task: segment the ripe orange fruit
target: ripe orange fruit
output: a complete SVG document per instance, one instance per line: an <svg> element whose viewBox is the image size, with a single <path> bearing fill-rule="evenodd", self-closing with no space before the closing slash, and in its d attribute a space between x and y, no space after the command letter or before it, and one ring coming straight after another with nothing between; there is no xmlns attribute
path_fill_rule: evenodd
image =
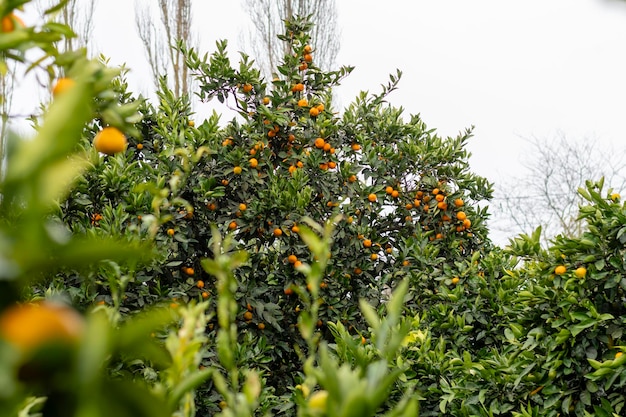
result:
<svg viewBox="0 0 626 417"><path fill-rule="evenodd" d="M239 210L242 211L242 212L247 210L247 205L244 203L240 203L239 206Z"/></svg>
<svg viewBox="0 0 626 417"><path fill-rule="evenodd" d="M364 240L363 241L363 245L368 248L372 246L372 241L370 239L366 239Z"/></svg>
<svg viewBox="0 0 626 417"><path fill-rule="evenodd" d="M188 126L193 127L195 126L195 122L193 120L189 120L188 122Z"/></svg>
<svg viewBox="0 0 626 417"><path fill-rule="evenodd" d="M259 323L257 326L259 330L264 330L265 328L265 324L263 323Z"/></svg>
<svg viewBox="0 0 626 417"><path fill-rule="evenodd" d="M299 233L300 229L299 228L296 224L294 224L291 229L293 233Z"/></svg>
<svg viewBox="0 0 626 417"><path fill-rule="evenodd" d="M574 271L575 276L581 279L585 277L587 272L586 268L581 266Z"/></svg>
<svg viewBox="0 0 626 417"><path fill-rule="evenodd" d="M357 275L359 275L363 272L361 268L357 267L354 269L354 273Z"/></svg>
<svg viewBox="0 0 626 417"><path fill-rule="evenodd" d="M253 316L252 312L248 311L246 311L243 315L244 319L248 321L251 320L252 320Z"/></svg>
<svg viewBox="0 0 626 417"><path fill-rule="evenodd" d="M351 149L354 151L357 151L361 149L361 148L360 144L356 143L354 143L351 145Z"/></svg>
<svg viewBox="0 0 626 417"><path fill-rule="evenodd" d="M557 275L562 275L566 273L566 267L562 265L558 265L554 270L554 273Z"/></svg>
<svg viewBox="0 0 626 417"><path fill-rule="evenodd" d="M410 265L410 261L406 260L405 259L402 263L403 266L408 266Z"/></svg>
<svg viewBox="0 0 626 417"><path fill-rule="evenodd" d="M325 109L325 107L323 103L321 103L316 106L316 107L319 111L320 113L324 111Z"/></svg>
<svg viewBox="0 0 626 417"><path fill-rule="evenodd" d="M258 160L256 158L253 158L249 159L249 164L251 168L256 168L258 165Z"/></svg>
<svg viewBox="0 0 626 417"><path fill-rule="evenodd" d="M312 52L312 48L311 45L307 45L309 44L305 45L303 49L304 51L304 53L310 53Z"/></svg>
<svg viewBox="0 0 626 417"><path fill-rule="evenodd" d="M376 260L378 259L378 255L376 253L372 253L370 256L371 260Z"/></svg>
<svg viewBox="0 0 626 417"><path fill-rule="evenodd" d="M441 191L437 188L435 188L432 190L432 194L435 195L439 194L440 192Z"/></svg>
<svg viewBox="0 0 626 417"><path fill-rule="evenodd" d="M442 202L438 202L437 205L438 209L442 210L446 210L448 208L448 204L444 201L440 201Z"/></svg>
<svg viewBox="0 0 626 417"><path fill-rule="evenodd" d="M138 150L142 150L143 148L144 147L142 143L138 143L136 146L136 147Z"/></svg>
<svg viewBox="0 0 626 417"><path fill-rule="evenodd" d="M293 293L293 289L289 287L284 289L284 294L287 295L292 295Z"/></svg>
<svg viewBox="0 0 626 417"><path fill-rule="evenodd" d="M368 195L368 200L371 202L376 202L377 200L377 195L372 193Z"/></svg>
<svg viewBox="0 0 626 417"><path fill-rule="evenodd" d="M0 337L23 352L28 352L50 343L58 343L69 345L76 343L80 338L84 325L82 317L73 309L64 305L47 302L40 303L16 304L7 308L0 316Z"/></svg>
<svg viewBox="0 0 626 417"><path fill-rule="evenodd" d="M217 207L218 206L214 203L212 202L207 204L207 209L209 209L211 211L215 211Z"/></svg>
<svg viewBox="0 0 626 417"><path fill-rule="evenodd" d="M222 179L221 182L221 183L223 186L227 186L229 183L230 182L226 179Z"/></svg>
<svg viewBox="0 0 626 417"><path fill-rule="evenodd" d="M326 142L323 147L323 149L325 152L329 152L331 150L331 146L330 143Z"/></svg>
<svg viewBox="0 0 626 417"><path fill-rule="evenodd" d="M324 171L328 170L329 167L327 163L320 163L319 166L320 169Z"/></svg>
<svg viewBox="0 0 626 417"><path fill-rule="evenodd" d="M465 228L466 229L470 228L472 224L470 219L465 218L467 219L463 220L463 225Z"/></svg>
<svg viewBox="0 0 626 417"><path fill-rule="evenodd" d="M244 93L250 93L252 91L253 87L251 84L247 83L245 84L244 84L242 89Z"/></svg>
<svg viewBox="0 0 626 417"><path fill-rule="evenodd" d="M300 67L298 67L300 71L303 71L307 69L308 67L308 66L307 62L303 62L298 66Z"/></svg>
<svg viewBox="0 0 626 417"><path fill-rule="evenodd" d="M460 198L458 198L454 200L454 205L457 207L462 207L464 205L464 201Z"/></svg>
<svg viewBox="0 0 626 417"><path fill-rule="evenodd" d="M188 267L183 269L183 272L188 275L191 276L195 275L195 271L194 268L190 267Z"/></svg>
<svg viewBox="0 0 626 417"><path fill-rule="evenodd" d="M312 60L312 55L308 53L306 54L304 54L303 59L307 62L311 62Z"/></svg>
<svg viewBox="0 0 626 417"><path fill-rule="evenodd" d="M25 25L23 21L13 13L11 13L2 18L1 25L1 29L2 33L7 33L11 32L15 30L16 26L20 27L24 27Z"/></svg>
<svg viewBox="0 0 626 417"><path fill-rule="evenodd" d="M320 112L318 108L314 107L312 107L309 111L310 116L314 117L318 116Z"/></svg>
<svg viewBox="0 0 626 417"><path fill-rule="evenodd" d="M297 261L293 264L295 268L300 268L298 267L302 266L302 262L298 260L299 261Z"/></svg>
<svg viewBox="0 0 626 417"><path fill-rule="evenodd" d="M236 221L231 221L229 224L228 228L231 230L233 230L237 228L237 224Z"/></svg>
<svg viewBox="0 0 626 417"><path fill-rule="evenodd" d="M300 107L307 107L308 105L308 100L305 98L301 98L303 99L298 100L297 105Z"/></svg>
<svg viewBox="0 0 626 417"><path fill-rule="evenodd" d="M442 202L445 198L446 197L442 194L438 194L435 196L435 200L439 202Z"/></svg>
<svg viewBox="0 0 626 417"><path fill-rule="evenodd" d="M399 191L397 190L393 190L391 194L392 198L398 198L399 196Z"/></svg>
<svg viewBox="0 0 626 417"><path fill-rule="evenodd" d="M233 173L236 175L240 175L242 172L242 167L240 166L235 166L233 169Z"/></svg>
<svg viewBox="0 0 626 417"><path fill-rule="evenodd" d="M127 146L127 140L123 133L118 129L114 127L105 127L94 137L94 146L97 151L108 155L112 155L116 153L123 152Z"/></svg>
<svg viewBox="0 0 626 417"><path fill-rule="evenodd" d="M196 284L197 288L204 288L205 284L202 280L198 280Z"/></svg>
<svg viewBox="0 0 626 417"><path fill-rule="evenodd" d="M207 299L209 297L209 293L205 291L201 293L201 295L203 299Z"/></svg>
<svg viewBox="0 0 626 417"><path fill-rule="evenodd" d="M394 190L393 187L389 186L388 185L385 189L385 192L390 195L392 194Z"/></svg>
<svg viewBox="0 0 626 417"><path fill-rule="evenodd" d="M298 259L296 255L292 254L288 256L288 262L294 264Z"/></svg>
<svg viewBox="0 0 626 417"><path fill-rule="evenodd" d="M294 85L291 90L293 91L291 92L300 92L304 90L304 85L302 83L298 83Z"/></svg>
<svg viewBox="0 0 626 417"><path fill-rule="evenodd" d="M356 175L350 175L348 179L348 181L352 183L355 182L356 182L357 178Z"/></svg>
<svg viewBox="0 0 626 417"><path fill-rule="evenodd" d="M175 232L175 230L171 228L167 229L167 234L170 236L174 236Z"/></svg>
<svg viewBox="0 0 626 417"><path fill-rule="evenodd" d="M283 233L281 229L279 228L275 228L273 231L274 236L276 237L280 237Z"/></svg>
<svg viewBox="0 0 626 417"><path fill-rule="evenodd" d="M315 141L314 143L315 147L319 149L323 149L326 143L324 139L320 137L318 137Z"/></svg>
<svg viewBox="0 0 626 417"><path fill-rule="evenodd" d="M328 164L329 169L335 169L336 167L336 162L332 161L329 161Z"/></svg>
<svg viewBox="0 0 626 417"><path fill-rule="evenodd" d="M623 352L622 351L618 351L617 353L616 351L615 358L616 359L617 359L623 355Z"/></svg>
<svg viewBox="0 0 626 417"><path fill-rule="evenodd" d="M53 88L52 91L53 96L56 97L72 88L75 84L74 80L70 78L60 78L56 83Z"/></svg>
<svg viewBox="0 0 626 417"><path fill-rule="evenodd" d="M452 284L456 285L461 280L457 277L453 277L455 278L452 278L451 283L452 281Z"/></svg>
<svg viewBox="0 0 626 417"><path fill-rule="evenodd" d="M264 97L262 101L264 105L268 105L270 102L270 98L266 96L267 97Z"/></svg>
<svg viewBox="0 0 626 417"><path fill-rule="evenodd" d="M465 220L467 217L467 215L463 212L461 211L456 214L457 219L461 221Z"/></svg>
<svg viewBox="0 0 626 417"><path fill-rule="evenodd" d="M297 170L296 166L292 165L288 168L289 173L292 174Z"/></svg>

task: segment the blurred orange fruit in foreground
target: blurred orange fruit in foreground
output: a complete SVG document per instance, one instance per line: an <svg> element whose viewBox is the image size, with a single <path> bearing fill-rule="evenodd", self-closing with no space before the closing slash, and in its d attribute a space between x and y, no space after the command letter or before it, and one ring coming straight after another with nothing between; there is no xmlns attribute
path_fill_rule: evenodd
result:
<svg viewBox="0 0 626 417"><path fill-rule="evenodd" d="M73 79L69 78L60 78L56 83L53 88L52 90L52 94L56 97L65 92L75 85L75 81Z"/></svg>
<svg viewBox="0 0 626 417"><path fill-rule="evenodd" d="M19 27L24 27L25 25L23 21L13 13L11 13L3 17L1 21L1 31L4 33L8 33L14 31L17 25Z"/></svg>
<svg viewBox="0 0 626 417"><path fill-rule="evenodd" d="M48 302L41 303L19 304L7 308L0 316L0 337L16 347L22 351L27 352L50 343L72 344L78 341L82 333L84 325L82 317L73 309L65 305Z"/></svg>

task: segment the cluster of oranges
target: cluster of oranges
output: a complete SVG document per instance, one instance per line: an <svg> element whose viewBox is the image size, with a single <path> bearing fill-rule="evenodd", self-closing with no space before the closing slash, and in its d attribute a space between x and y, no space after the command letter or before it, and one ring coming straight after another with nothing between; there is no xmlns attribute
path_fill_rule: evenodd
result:
<svg viewBox="0 0 626 417"><path fill-rule="evenodd" d="M436 187L430 190L418 190L413 197L405 200L404 208L412 213L416 210L420 210L427 216L434 216L438 215L439 219L429 218L423 222L423 226L424 230L436 229L436 233L429 240L436 240L445 238L445 230L460 232L468 231L473 224L462 209L465 204L462 198L459 197L455 198L448 196L444 188ZM392 199L396 199L400 197L400 192L389 185L385 190ZM412 221L412 216L408 215L405 218L406 223Z"/></svg>
<svg viewBox="0 0 626 417"><path fill-rule="evenodd" d="M308 69L309 63L313 62L312 61L312 47L309 45L305 45L303 48L302 58L301 59L298 68L300 71L304 71Z"/></svg>
<svg viewBox="0 0 626 417"><path fill-rule="evenodd" d="M404 195L398 186L389 185L384 188L386 201L406 210L405 223L412 223L414 215L419 219L424 231L433 230L429 240L434 241L444 239L446 232L456 232L460 233L467 232L468 237L473 236L469 230L473 224L463 209L465 203L462 198L449 196L441 186L426 190L424 189ZM373 248L378 247L380 253L382 246L378 243L374 243L359 233L358 237L365 248ZM369 193L366 199L371 203L375 203L379 200L377 193ZM372 261L379 259L378 252L373 252L368 255ZM393 254L393 248L388 243L385 248L385 254ZM411 262L405 261L407 267ZM350 216L347 221L353 222Z"/></svg>

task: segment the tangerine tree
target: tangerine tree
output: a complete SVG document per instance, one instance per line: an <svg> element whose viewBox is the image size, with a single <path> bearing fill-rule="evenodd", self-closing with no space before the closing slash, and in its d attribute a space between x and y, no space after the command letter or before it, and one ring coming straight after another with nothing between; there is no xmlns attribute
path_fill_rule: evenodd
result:
<svg viewBox="0 0 626 417"><path fill-rule="evenodd" d="M310 24L301 18L286 23L286 33L280 37L290 50L277 70L282 76L267 82L245 54L237 67L232 67L223 41L212 55L201 58L195 50L185 50L189 67L199 83L199 96L204 100L217 99L237 110L237 117L221 126L217 115L196 125L186 97L176 98L163 81L157 108L141 103L142 121L136 125L143 137L130 137L126 151L107 157L91 150L92 169L84 175L75 192L63 203L62 217L74 232L153 239L159 251L149 266L100 265L87 274L75 271L56 276L49 285L71 294L77 304L108 303L126 313L163 300L176 304L199 298L215 302L216 283L201 267L202 258L213 258L211 225L234 236L238 248L250 253L248 261L236 271L238 314L242 347L236 360L262 369L264 377L277 395L289 395L289 387L299 382L302 355L307 349L299 333L298 318L305 309L305 297L319 293L320 305L315 325L322 336L331 338L329 323L341 323L354 335L368 339L367 326L359 311L358 300L364 299L377 306L405 276L418 288L435 291L439 281L422 280L424 268L452 279L472 254L490 247L484 222L487 212L476 204L490 196L490 184L470 172L465 147L471 135L470 129L453 138L441 138L417 116L404 117L402 111L387 104L386 99L399 83L400 73L392 76L379 95L362 94L339 116L331 100L331 91L352 69L348 67L326 73L315 64L315 49L309 42ZM338 215L324 278L313 289L303 273L316 259L299 234L305 218L322 224ZM87 150L102 125L98 119L85 132L83 145ZM122 107L133 102L122 81L118 86ZM220 398L207 395L206 407L215 408ZM207 333L214 334L216 321L208 322Z"/></svg>

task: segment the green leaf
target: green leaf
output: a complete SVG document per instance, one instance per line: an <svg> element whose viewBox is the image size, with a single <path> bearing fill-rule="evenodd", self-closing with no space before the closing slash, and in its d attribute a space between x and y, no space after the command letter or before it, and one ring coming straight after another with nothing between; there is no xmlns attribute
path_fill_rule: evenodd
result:
<svg viewBox="0 0 626 417"><path fill-rule="evenodd" d="M214 370L210 368L195 372L187 377L177 385L171 392L168 397L168 402L171 410L175 410L184 395L193 390L210 378L214 371Z"/></svg>
<svg viewBox="0 0 626 417"><path fill-rule="evenodd" d="M576 337L579 333L588 328L591 327L597 323L598 322L594 319L591 318L584 320L581 323L568 327L571 332L572 336Z"/></svg>

